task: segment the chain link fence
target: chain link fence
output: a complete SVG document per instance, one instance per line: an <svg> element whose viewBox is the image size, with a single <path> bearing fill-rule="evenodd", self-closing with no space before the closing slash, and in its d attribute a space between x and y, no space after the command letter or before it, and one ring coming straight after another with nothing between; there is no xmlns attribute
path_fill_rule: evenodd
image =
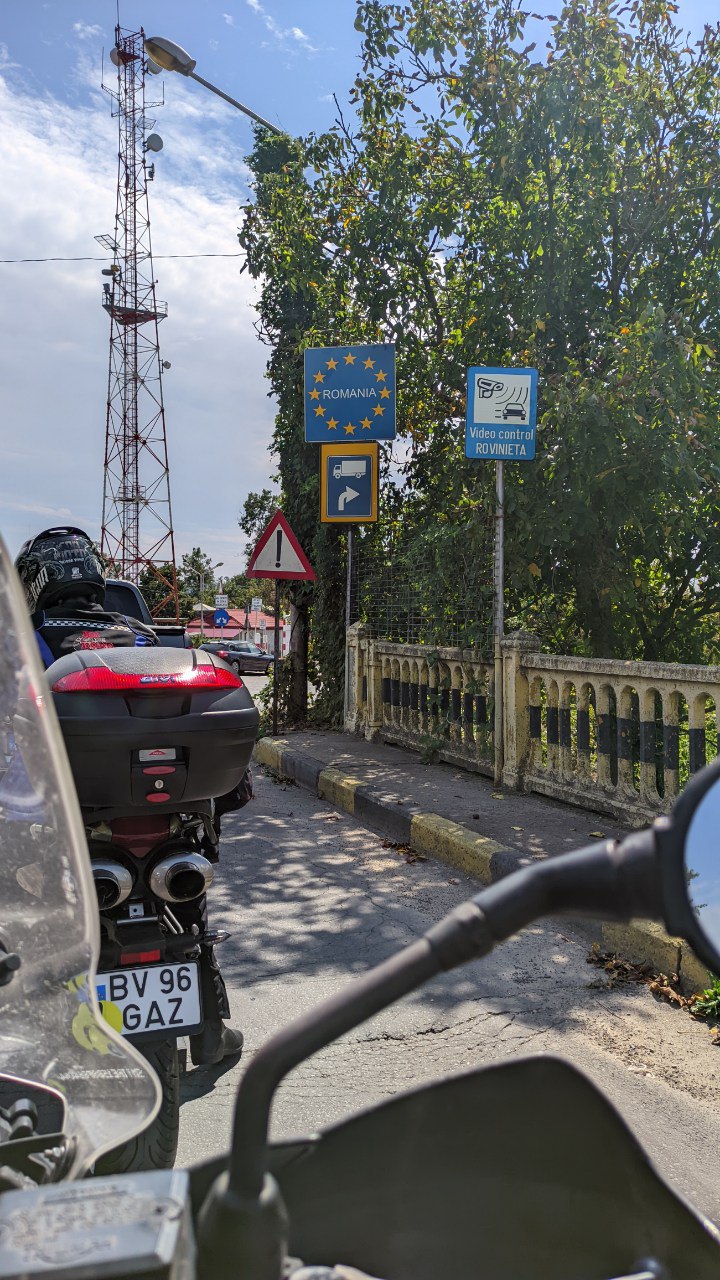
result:
<svg viewBox="0 0 720 1280"><path fill-rule="evenodd" d="M488 653L492 651L492 612L493 514L491 510L474 520L471 527L440 521L435 528L406 528L397 520L391 525L366 526L352 535L352 560L349 599L349 622L366 622L375 637L392 642L469 648Z"/></svg>

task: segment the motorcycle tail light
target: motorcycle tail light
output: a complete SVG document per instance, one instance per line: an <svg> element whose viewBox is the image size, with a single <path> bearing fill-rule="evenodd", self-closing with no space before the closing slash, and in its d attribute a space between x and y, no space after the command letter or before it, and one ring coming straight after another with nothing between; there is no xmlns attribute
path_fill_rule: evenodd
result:
<svg viewBox="0 0 720 1280"><path fill-rule="evenodd" d="M160 948L146 951L125 951L121 953L120 960L121 965L152 963L160 961L161 957L161 953Z"/></svg>
<svg viewBox="0 0 720 1280"><path fill-rule="evenodd" d="M89 666L61 677L51 686L54 693L83 692L111 692L149 692L156 693L166 688L172 691L188 689L209 689L213 690L242 687L242 681L234 672L207 664L200 664L185 671L169 674L145 674L120 672L101 665Z"/></svg>

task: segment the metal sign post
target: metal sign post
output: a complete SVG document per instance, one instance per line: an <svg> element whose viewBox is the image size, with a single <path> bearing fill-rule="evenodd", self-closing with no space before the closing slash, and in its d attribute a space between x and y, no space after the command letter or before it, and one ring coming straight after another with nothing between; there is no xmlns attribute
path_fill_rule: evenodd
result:
<svg viewBox="0 0 720 1280"><path fill-rule="evenodd" d="M345 624L346 639L345 648L345 671L344 694L344 721L347 721L349 702L350 662L347 641L347 633L351 624L352 606L353 538L353 532L352 527L348 527L347 536L347 568L346 591Z"/></svg>
<svg viewBox="0 0 720 1280"><path fill-rule="evenodd" d="M493 619L494 651L494 780L496 786L502 782L504 734L503 736L503 693L502 640L504 633L504 465L502 461L496 461L496 502L495 519Z"/></svg>
<svg viewBox="0 0 720 1280"><path fill-rule="evenodd" d="M494 782L501 785L504 760L504 691L502 641L504 633L504 460L529 461L535 458L538 370L526 368L499 368L482 366L468 369L465 456L478 461L496 461L495 494L496 499L493 580L494 698Z"/></svg>
<svg viewBox="0 0 720 1280"><path fill-rule="evenodd" d="M276 736L278 732L278 690L280 647L280 580L276 577L275 582L274 623L274 640L275 650L273 668L273 735Z"/></svg>

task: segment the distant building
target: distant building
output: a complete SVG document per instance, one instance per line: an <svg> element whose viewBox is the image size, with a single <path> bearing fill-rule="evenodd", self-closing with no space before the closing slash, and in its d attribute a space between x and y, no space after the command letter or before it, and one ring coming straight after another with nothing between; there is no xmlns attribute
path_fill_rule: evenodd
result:
<svg viewBox="0 0 720 1280"><path fill-rule="evenodd" d="M274 652L274 615L258 611L253 612L242 608L228 608L229 621L225 627L219 628L214 626L215 607L205 605L203 609L203 633L206 640L242 640L254 643L268 653ZM280 617L280 641L281 657L286 656L289 650L290 634L290 620ZM187 624L186 631L192 637L199 635L201 630L200 619L200 605L195 605L196 616Z"/></svg>

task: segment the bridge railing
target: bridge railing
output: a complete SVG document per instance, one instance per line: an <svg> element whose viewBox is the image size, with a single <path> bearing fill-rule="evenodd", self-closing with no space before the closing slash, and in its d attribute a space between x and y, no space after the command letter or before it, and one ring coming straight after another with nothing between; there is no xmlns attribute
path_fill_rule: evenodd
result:
<svg viewBox="0 0 720 1280"><path fill-rule="evenodd" d="M519 632L502 640L502 783L517 790L533 791L642 824L668 809L689 777L717 754L720 667L578 658L541 653L535 637ZM400 744L492 776L495 762L493 661L473 651L377 641L361 623L349 628L346 730Z"/></svg>

